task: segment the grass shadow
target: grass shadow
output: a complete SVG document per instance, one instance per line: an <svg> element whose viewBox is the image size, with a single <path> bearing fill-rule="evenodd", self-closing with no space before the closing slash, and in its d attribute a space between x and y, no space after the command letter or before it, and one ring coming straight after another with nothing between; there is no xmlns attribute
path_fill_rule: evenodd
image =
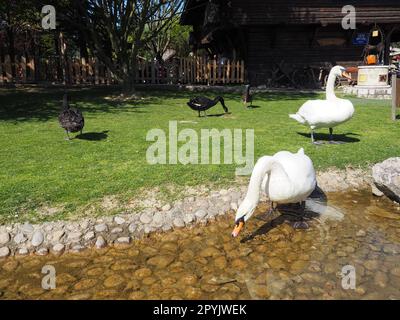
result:
<svg viewBox="0 0 400 320"><path fill-rule="evenodd" d="M360 142L360 139L353 137L349 137L349 135L355 136L359 136L359 134L351 133L345 133L343 134L333 134L333 140L335 141L347 143L355 143ZM331 139L329 134L319 133L314 133L315 140L318 141L322 141L327 142ZM308 133L298 132L296 133L311 140L311 133Z"/></svg>
<svg viewBox="0 0 400 320"><path fill-rule="evenodd" d="M207 115L207 117L222 117L226 115L230 115L233 113L229 112L228 113L224 113L216 114Z"/></svg>
<svg viewBox="0 0 400 320"><path fill-rule="evenodd" d="M108 131L98 132L89 132L80 134L76 136L75 135L75 139L91 141L100 141L104 140L108 138L108 132L110 131L106 130Z"/></svg>

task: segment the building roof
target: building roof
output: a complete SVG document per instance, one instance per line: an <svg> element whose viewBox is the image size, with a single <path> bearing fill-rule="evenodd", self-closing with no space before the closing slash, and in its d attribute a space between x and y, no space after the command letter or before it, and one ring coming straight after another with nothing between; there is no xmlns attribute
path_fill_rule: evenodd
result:
<svg viewBox="0 0 400 320"><path fill-rule="evenodd" d="M342 12L343 7L349 4L347 0L228 0L230 15L233 23L237 25L260 25L283 24L332 24L340 23L346 14ZM399 0L352 0L351 4L355 7L356 11L357 24L386 23L400 23L400 7ZM185 4L185 8L181 18L181 23L185 25L200 25L204 19L205 6L208 0L187 0Z"/></svg>

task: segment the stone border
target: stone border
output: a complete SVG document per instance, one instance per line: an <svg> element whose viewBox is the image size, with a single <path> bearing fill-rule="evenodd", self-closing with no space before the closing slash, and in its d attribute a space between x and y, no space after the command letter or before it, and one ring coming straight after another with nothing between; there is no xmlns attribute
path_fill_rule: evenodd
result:
<svg viewBox="0 0 400 320"><path fill-rule="evenodd" d="M205 195L195 197L196 191L192 190L192 195L172 204L167 204L160 208L148 208L139 213L122 214L113 217L91 218L75 221L62 221L50 222L34 225L27 223L17 223L0 227L0 258L11 256L23 256L31 254L44 255L51 253L58 255L64 252L79 252L87 248L94 247L100 249L112 244L121 245L126 245L135 239L139 239L152 232L166 232L175 228L189 227L213 220L217 217L236 211L247 192L247 182L235 188L212 191ZM317 178L319 187L326 192L343 191L347 189L358 189L368 187L371 179L368 171L348 168L344 170L332 169L319 173Z"/></svg>

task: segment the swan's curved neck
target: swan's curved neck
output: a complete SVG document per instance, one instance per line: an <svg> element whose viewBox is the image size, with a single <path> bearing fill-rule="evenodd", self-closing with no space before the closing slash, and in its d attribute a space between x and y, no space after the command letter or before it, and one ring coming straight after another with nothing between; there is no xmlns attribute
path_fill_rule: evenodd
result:
<svg viewBox="0 0 400 320"><path fill-rule="evenodd" d="M246 196L246 199L255 205L259 202L261 185L264 179L267 174L271 174L273 172L279 175L284 179L289 180L287 174L283 168L282 165L277 162L271 156L266 156L259 159L256 164L253 170L250 181L248 189Z"/></svg>
<svg viewBox="0 0 400 320"><path fill-rule="evenodd" d="M326 88L326 99L329 100L336 99L336 97L334 89L335 89L336 75L332 72L330 72L327 83Z"/></svg>

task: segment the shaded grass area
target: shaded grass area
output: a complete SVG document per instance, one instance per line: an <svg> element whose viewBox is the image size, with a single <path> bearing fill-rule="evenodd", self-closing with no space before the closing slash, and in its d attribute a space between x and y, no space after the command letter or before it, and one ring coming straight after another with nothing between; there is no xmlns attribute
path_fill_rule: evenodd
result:
<svg viewBox="0 0 400 320"><path fill-rule="evenodd" d="M159 128L168 132L169 120L178 120L178 129L192 128L198 132L202 129L255 129L255 158L282 150L296 151L303 146L317 169L332 167L342 168L348 165L364 167L400 153L400 124L390 121L390 102L382 101L353 99L356 109L354 119L335 129L336 139L348 142L344 145L326 145L317 147L310 144L309 130L288 118L288 113L294 113L308 99L322 98L320 95L291 92L257 94L254 98L255 109L248 110L241 104L241 94L223 94L231 114L221 116L198 118L196 113L186 106L187 99L198 94L187 92L142 92L138 98L126 101L113 99L119 92L112 89L74 89L70 91L71 104L81 109L85 116L86 126L83 135L71 141L64 141L64 132L58 125L57 116L60 109L63 91L59 89L0 89L0 204L0 222L51 220L65 218L74 218L84 215L86 206L108 195L119 195L123 200L140 196L140 190L169 185L180 187L204 184L229 185L235 181L235 165L148 165L146 159L146 150L152 143L146 141L146 134L150 129ZM43 208L58 207L63 208L52 215L39 214ZM208 111L209 115L221 114L223 108L219 105ZM316 139L327 139L327 130L319 130ZM221 93L208 93L210 97ZM95 214L102 213L100 208Z"/></svg>

